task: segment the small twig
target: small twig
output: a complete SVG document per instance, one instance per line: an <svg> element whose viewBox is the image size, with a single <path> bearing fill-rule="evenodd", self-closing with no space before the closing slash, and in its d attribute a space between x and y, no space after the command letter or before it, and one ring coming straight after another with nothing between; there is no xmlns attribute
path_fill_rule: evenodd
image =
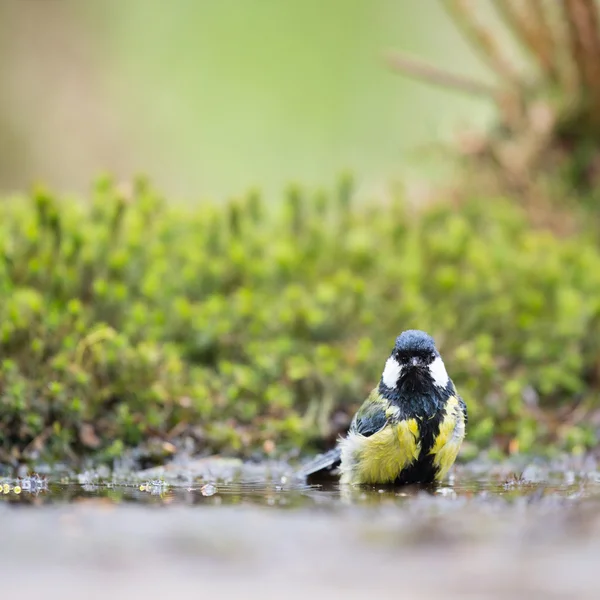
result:
<svg viewBox="0 0 600 600"><path fill-rule="evenodd" d="M531 12L531 18L537 22L546 21L547 25L546 31L550 38L557 76L557 83L564 97L570 97L578 93L579 85L579 75L571 55L570 27L565 12L564 0L552 2L543 2L543 0L529 0L527 6Z"/></svg>
<svg viewBox="0 0 600 600"><path fill-rule="evenodd" d="M42 450L45 443L47 439L51 436L53 431L52 427L47 427L24 447L22 451L22 455L27 455L31 449L38 452Z"/></svg>
<svg viewBox="0 0 600 600"><path fill-rule="evenodd" d="M593 108L590 115L597 125L600 120L600 38L598 34L598 10L593 0L564 0L565 15L570 29L573 59L579 71L581 82L589 93L593 103Z"/></svg>
<svg viewBox="0 0 600 600"><path fill-rule="evenodd" d="M334 404L334 396L330 393L326 392L323 397L319 409L317 417L317 422L320 434L325 437L330 433L330 427L329 418L333 410Z"/></svg>
<svg viewBox="0 0 600 600"><path fill-rule="evenodd" d="M517 70L503 54L496 38L489 29L477 20L472 3L468 0L443 0L443 4L458 26L463 30L465 37L471 40L473 44L480 52L493 70L500 76L516 84L520 83L521 78Z"/></svg>
<svg viewBox="0 0 600 600"><path fill-rule="evenodd" d="M391 68L403 74L407 75L444 87L456 89L463 92L475 95L490 97L494 99L497 97L498 91L494 86L479 82L465 76L451 73L428 63L422 60L399 53L389 53L386 57L386 61Z"/></svg>
<svg viewBox="0 0 600 600"><path fill-rule="evenodd" d="M552 12L551 8L541 0L529 0L525 5L529 10L530 14L528 18L531 23L531 28L533 33L538 39L538 43L540 47L540 52L544 52L544 58L540 53L539 58L544 68L547 62L548 75L557 80L560 76L560 63L558 53L560 46L557 42L556 36L551 17L548 11Z"/></svg>
<svg viewBox="0 0 600 600"><path fill-rule="evenodd" d="M534 55L540 64L547 78L557 80L557 67L555 62L553 36L543 4L540 0L529 0L525 4L525 13L517 8L514 0L494 0L495 7L506 23L513 31L516 37L530 53Z"/></svg>

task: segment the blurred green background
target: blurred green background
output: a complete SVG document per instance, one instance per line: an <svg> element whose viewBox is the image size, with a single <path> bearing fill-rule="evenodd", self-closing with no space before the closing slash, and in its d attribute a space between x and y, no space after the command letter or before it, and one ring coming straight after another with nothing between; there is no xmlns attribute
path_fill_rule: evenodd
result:
<svg viewBox="0 0 600 600"><path fill-rule="evenodd" d="M104 169L124 179L139 172L147 173L172 198L226 197L258 184L270 198L292 178L310 186L328 185L340 170L352 169L362 189L379 191L394 178L432 178L441 172L439 162L413 154L415 149L450 137L455 128L484 122L492 108L483 102L417 83L389 71L381 56L392 48L418 55L448 69L485 78L487 70L468 49L438 0L210 0L126 0L81 1L77 0L2 0L0 7L0 192L20 190L38 180L64 192L86 192L91 178Z"/></svg>

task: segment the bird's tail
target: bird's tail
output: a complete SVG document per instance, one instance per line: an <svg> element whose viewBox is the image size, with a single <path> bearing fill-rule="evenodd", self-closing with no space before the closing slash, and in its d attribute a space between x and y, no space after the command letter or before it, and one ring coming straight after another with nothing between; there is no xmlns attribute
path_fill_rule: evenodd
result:
<svg viewBox="0 0 600 600"><path fill-rule="evenodd" d="M316 480L320 478L327 478L333 476L341 461L341 450L337 447L323 454L317 456L307 463L298 469L294 475L300 479L312 479Z"/></svg>

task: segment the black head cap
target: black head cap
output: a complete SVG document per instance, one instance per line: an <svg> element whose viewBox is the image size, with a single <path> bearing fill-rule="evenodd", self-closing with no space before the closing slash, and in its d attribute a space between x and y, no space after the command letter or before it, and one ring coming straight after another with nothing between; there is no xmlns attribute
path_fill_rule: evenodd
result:
<svg viewBox="0 0 600 600"><path fill-rule="evenodd" d="M424 332L419 330L406 330L396 338L394 349L394 353L406 355L415 354L438 354L434 340L431 336Z"/></svg>

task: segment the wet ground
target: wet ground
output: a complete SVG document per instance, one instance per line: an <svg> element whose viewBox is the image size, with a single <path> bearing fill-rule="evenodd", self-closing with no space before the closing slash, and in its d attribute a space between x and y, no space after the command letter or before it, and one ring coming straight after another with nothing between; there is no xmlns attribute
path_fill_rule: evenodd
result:
<svg viewBox="0 0 600 600"><path fill-rule="evenodd" d="M0 559L3 596L66 598L197 596L260 598L324 598L600 598L600 467L589 459L547 463L533 461L496 465L481 462L457 467L449 483L436 489L346 489L333 484L322 486L295 481L287 464L240 465L237 461L206 460L188 462L140 473L96 471L75 474L64 471L40 476L0 479Z"/></svg>

